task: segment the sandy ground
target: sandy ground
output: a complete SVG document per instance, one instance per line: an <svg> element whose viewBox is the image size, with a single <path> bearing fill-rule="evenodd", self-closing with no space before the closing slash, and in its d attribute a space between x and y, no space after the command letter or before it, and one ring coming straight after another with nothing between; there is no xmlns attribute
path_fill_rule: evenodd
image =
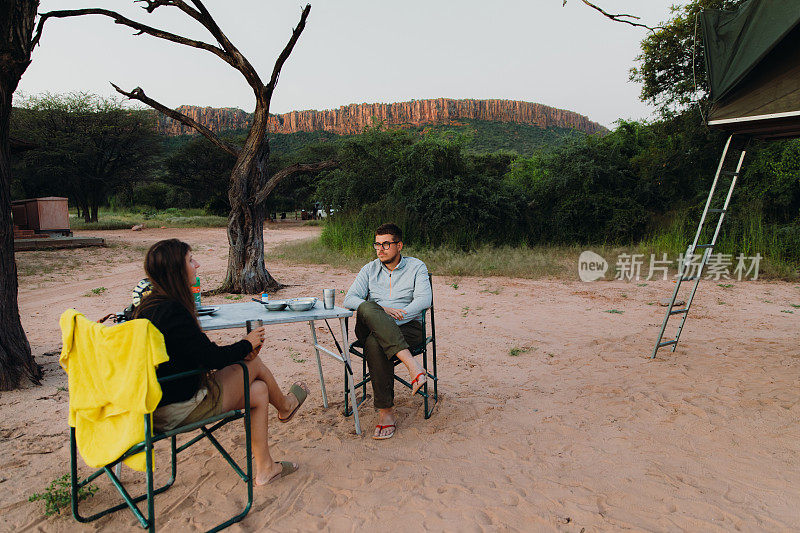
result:
<svg viewBox="0 0 800 533"><path fill-rule="evenodd" d="M654 303L670 294L672 283L576 282L495 278L454 278L435 277L441 399L431 420L424 420L420 398L411 399L406 389L397 387L399 422L396 437L382 443L369 438L377 416L370 404L361 408L365 436L356 436L351 418L342 417L342 368L330 358L323 363L332 407L323 409L307 325L273 326L260 356L283 384L302 378L312 386L312 395L291 424L271 424L271 441L277 458L298 461L302 470L279 482L256 489L254 508L232 531L385 530L419 527L435 531L523 530L528 531L784 531L800 529L800 404L798 400L800 320L800 286L786 283L734 282L730 288L704 282L676 352L662 351L654 362L648 358L665 310ZM139 233L125 231L85 232L106 237L112 248L52 252L47 258L57 264L52 272L23 276L19 295L23 322L34 352L45 373L44 384L0 396L0 531L140 530L131 513L123 511L88 525L77 524L68 513L45 519L42 504L26 500L68 469L66 376L58 365L60 312L72 306L93 319L126 306L130 289L143 275L140 259L146 246L161 238L176 236L193 244L204 287L212 287L224 274L228 244L223 229L149 229ZM181 457L177 484L156 500L160 526L169 531L192 531L210 527L244 502L244 487L208 443ZM268 261L271 272L288 287L279 296L320 295L323 287L348 288L353 272ZM284 227L266 230L267 245L315 235L316 228ZM228 427L221 438L241 454L241 427ZM218 342L234 342L243 332L229 331L211 335ZM87 511L112 500L100 494L87 502ZM141 474L125 469L123 479L141 479ZM223 295L206 299L210 303L230 302ZM23 268L33 260L17 255ZM97 296L90 289L107 288Z"/></svg>

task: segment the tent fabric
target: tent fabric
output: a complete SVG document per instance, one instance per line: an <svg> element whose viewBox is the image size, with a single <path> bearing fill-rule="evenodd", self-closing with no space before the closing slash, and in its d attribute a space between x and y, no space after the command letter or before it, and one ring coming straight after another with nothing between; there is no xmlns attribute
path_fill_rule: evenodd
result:
<svg viewBox="0 0 800 533"><path fill-rule="evenodd" d="M800 131L800 25L749 74L729 96L720 100L713 105L709 118L709 125L738 130L742 133L773 137L796 136Z"/></svg>
<svg viewBox="0 0 800 533"><path fill-rule="evenodd" d="M706 10L702 15L707 67L712 103L708 124L735 133L767 138L800 137L800 0L749 0L736 11Z"/></svg>
<svg viewBox="0 0 800 533"><path fill-rule="evenodd" d="M714 103L729 94L800 22L800 0L748 0L735 11L706 10L701 14L705 46L706 67L711 91L711 98Z"/></svg>

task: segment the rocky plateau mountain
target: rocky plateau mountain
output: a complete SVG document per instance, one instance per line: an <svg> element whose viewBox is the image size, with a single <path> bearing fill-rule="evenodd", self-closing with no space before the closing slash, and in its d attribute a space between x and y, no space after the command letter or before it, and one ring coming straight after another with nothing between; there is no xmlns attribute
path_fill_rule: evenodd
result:
<svg viewBox="0 0 800 533"><path fill-rule="evenodd" d="M335 109L319 111L315 110L295 111L270 117L269 132L286 134L300 132L326 131L346 135L358 134L377 122L394 127L414 127L456 123L460 120L467 119L534 125L544 128L554 127L569 128L590 134L605 131L604 127L575 112L530 102L494 99L490 100L456 99L438 98L397 103L351 104ZM176 109L216 132L246 128L250 126L253 115L237 108L220 108L189 106L181 106ZM192 129L174 120L158 114L158 127L161 134L178 135L196 133Z"/></svg>

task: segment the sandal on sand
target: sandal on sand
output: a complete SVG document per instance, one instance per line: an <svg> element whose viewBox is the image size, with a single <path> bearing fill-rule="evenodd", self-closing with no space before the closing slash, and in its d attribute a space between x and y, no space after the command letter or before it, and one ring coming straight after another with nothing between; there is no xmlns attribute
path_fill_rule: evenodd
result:
<svg viewBox="0 0 800 533"><path fill-rule="evenodd" d="M427 381L427 376L425 370L416 375L416 377L411 381L412 391L412 395L416 394L419 390ZM424 381L419 381L420 377L425 377ZM419 383L415 389L414 387L414 383Z"/></svg>
<svg viewBox="0 0 800 533"><path fill-rule="evenodd" d="M276 480L285 477L299 469L299 465L288 461L281 461L275 463L282 466L282 471L272 476L266 483L267 484L271 483Z"/></svg>
<svg viewBox="0 0 800 533"><path fill-rule="evenodd" d="M293 417L297 411L304 402L308 395L308 392L298 383L294 383L290 389L289 394L293 394L298 400L298 404L285 419L278 416L278 420L283 423L289 422Z"/></svg>
<svg viewBox="0 0 800 533"><path fill-rule="evenodd" d="M383 425L377 424L376 428L379 432L387 428L392 428L392 430L389 434L385 435L373 435L373 439L378 440L385 440L391 438L394 434L396 429L396 425L394 424Z"/></svg>

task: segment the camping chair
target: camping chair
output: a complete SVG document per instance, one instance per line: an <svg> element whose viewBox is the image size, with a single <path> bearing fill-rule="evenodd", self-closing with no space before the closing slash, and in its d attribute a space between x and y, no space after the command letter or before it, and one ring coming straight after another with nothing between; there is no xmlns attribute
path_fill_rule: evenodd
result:
<svg viewBox="0 0 800 533"><path fill-rule="evenodd" d="M143 418L143 440L129 449L119 458L97 470L82 481L78 477L76 433L76 427L70 427L70 458L72 515L80 522L89 522L127 507L131 510L143 528L151 532L155 532L154 496L167 490L175 482L177 471L177 454L203 439L207 438L246 484L248 500L246 506L241 512L209 530L214 532L219 531L244 518L251 508L253 499L253 480L251 446L250 420L249 379L247 367L242 361L235 363L242 367L244 383L244 409L230 411L202 420L159 433L152 434L151 414L145 414ZM122 496L123 502L86 517L79 515L78 491L104 473ZM225 425L240 418L244 418L245 434L246 471L242 470L230 455L213 435L216 430ZM119 480L119 465L124 459L141 452L145 452L146 468L146 492L133 498ZM155 443L166 439L170 439L171 475L167 483L158 488L154 488L153 462L153 449ZM193 370L157 379L159 384L178 379L201 374L206 370ZM177 446L177 435L200 429L200 434L180 446ZM136 504L144 500L148 501L146 518ZM116 475L113 470L117 466Z"/></svg>
<svg viewBox="0 0 800 533"><path fill-rule="evenodd" d="M428 276L431 287L431 306L423 311L421 320L423 331L427 335L427 311L430 311L430 336L425 337L422 343L409 348L413 357L422 354L423 360L423 366L428 372L428 381L416 392L423 397L425 419L429 419L438 400L438 378L436 362L436 342L434 309L432 276L429 272ZM366 384L372 380L367 370L366 359L363 352L363 343L357 340L350 347L350 353L362 358L362 380L353 384L356 391L361 386L361 398L356 400L359 406L367 399ZM344 413L346 417L352 415L352 409L349 405L349 391L347 375L345 375L345 406ZM394 379L411 389L412 384L400 377L395 372ZM431 344L432 369L428 367L428 344ZM402 362L395 355L391 361L395 367ZM432 381L432 391L429 391L429 385ZM346 374L349 369L345 369Z"/></svg>

